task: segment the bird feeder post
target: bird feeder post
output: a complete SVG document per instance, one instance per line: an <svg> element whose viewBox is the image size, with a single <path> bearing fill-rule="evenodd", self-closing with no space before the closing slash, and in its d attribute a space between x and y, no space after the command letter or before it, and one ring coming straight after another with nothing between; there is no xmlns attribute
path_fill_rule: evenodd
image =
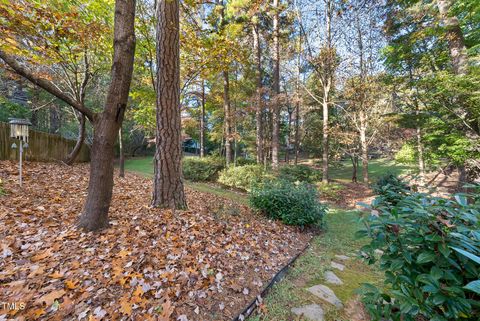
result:
<svg viewBox="0 0 480 321"><path fill-rule="evenodd" d="M14 139L19 139L19 184L22 188L22 176L23 158L23 154L24 148L28 148L29 126L31 126L30 121L23 119L16 119L14 118L9 120L10 128L10 137ZM17 148L17 145L13 142L12 146L13 150Z"/></svg>

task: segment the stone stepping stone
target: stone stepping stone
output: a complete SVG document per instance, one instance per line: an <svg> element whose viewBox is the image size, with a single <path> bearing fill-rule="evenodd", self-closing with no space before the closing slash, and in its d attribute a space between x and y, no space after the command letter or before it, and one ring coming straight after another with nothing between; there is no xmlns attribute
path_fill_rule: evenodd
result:
<svg viewBox="0 0 480 321"><path fill-rule="evenodd" d="M327 271L324 273L325 281L330 284L341 285L343 284L343 282L334 272L330 271Z"/></svg>
<svg viewBox="0 0 480 321"><path fill-rule="evenodd" d="M339 270L342 271L346 268L345 267L343 264L337 263L333 261L331 263L331 267Z"/></svg>
<svg viewBox="0 0 480 321"><path fill-rule="evenodd" d="M338 308L343 308L343 304L342 303L331 289L324 285L320 284L311 287L306 290L323 300L337 307Z"/></svg>
<svg viewBox="0 0 480 321"><path fill-rule="evenodd" d="M314 304L310 304L312 305L307 305L291 309L291 312L296 315L305 317L307 319L313 321L324 321L324 311L320 305Z"/></svg>
<svg viewBox="0 0 480 321"><path fill-rule="evenodd" d="M350 259L350 257L345 255L335 255L335 258L339 260L345 261Z"/></svg>

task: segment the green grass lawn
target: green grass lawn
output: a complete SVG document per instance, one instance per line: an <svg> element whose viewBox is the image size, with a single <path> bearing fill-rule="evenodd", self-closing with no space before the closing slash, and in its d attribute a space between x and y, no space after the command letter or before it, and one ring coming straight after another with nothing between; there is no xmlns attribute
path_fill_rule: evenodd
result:
<svg viewBox="0 0 480 321"><path fill-rule="evenodd" d="M369 161L369 178L371 182L376 181L380 177L386 174L390 173L398 175L406 174L415 170L415 167L410 165L404 165L396 163L394 160L382 159L375 159ZM330 172L329 174L331 179L341 180L346 181L350 181L352 173L352 166L351 161L347 160L341 162L335 166L335 164L329 168ZM360 161L359 170L357 176L360 182L362 178L362 173L363 169Z"/></svg>
<svg viewBox="0 0 480 321"><path fill-rule="evenodd" d="M362 283L380 284L382 279L382 274L373 267L367 265L355 256L366 240L359 240L354 238L354 234L361 226L358 220L358 214L354 211L332 210L326 216L327 228L323 233L312 240L311 247L296 262L285 278L274 286L264 302L267 313L254 316L248 320L262 321L267 320L299 320L290 312L291 308L314 303L320 304L325 309L327 321L350 320L343 312L338 310L309 293L306 288L320 283L324 284L323 273L329 269L330 262L336 254L348 255L353 258L345 262L346 268L343 272L334 269L334 273L345 283L341 285L328 285L344 304L353 298Z"/></svg>
<svg viewBox="0 0 480 321"><path fill-rule="evenodd" d="M186 181L186 185L191 188L198 191L203 192L214 194L222 197L230 199L237 202L241 204L248 205L248 199L246 194L224 189L217 185L212 183L194 182ZM129 171L133 172L149 177L153 177L153 157L144 157L140 158L127 159L125 162L125 169Z"/></svg>

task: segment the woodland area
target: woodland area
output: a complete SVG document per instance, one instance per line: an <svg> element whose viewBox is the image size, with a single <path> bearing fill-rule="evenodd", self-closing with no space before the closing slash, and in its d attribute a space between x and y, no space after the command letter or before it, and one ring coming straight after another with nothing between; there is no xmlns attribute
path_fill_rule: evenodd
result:
<svg viewBox="0 0 480 321"><path fill-rule="evenodd" d="M353 244L349 254L327 253L357 262L383 274L384 285L365 284L359 297L341 298L361 308L365 320L477 320L480 315L480 197L480 0L217 0L213 1L147 0L0 0L0 123L22 118L31 123L31 129L76 141L71 150L55 163L25 162L25 186L17 185L18 167L13 161L0 161L0 318L117 320L243 320L244 307L256 299L258 320L316 319L320 314L328 320L357 320L345 309L337 312L310 298L304 303L294 290L280 311L276 302L260 299L273 276L310 244L323 265L323 252L315 247L329 237L328 221L335 226L343 218L357 217L364 226L355 234L371 240ZM320 277L303 270L305 279L291 283L305 287ZM74 164L85 145L90 151L90 164ZM27 142L12 136L9 141L13 149ZM15 301L27 304L22 308L4 308ZM346 267L363 271L355 263ZM315 302L317 306L295 306Z"/></svg>

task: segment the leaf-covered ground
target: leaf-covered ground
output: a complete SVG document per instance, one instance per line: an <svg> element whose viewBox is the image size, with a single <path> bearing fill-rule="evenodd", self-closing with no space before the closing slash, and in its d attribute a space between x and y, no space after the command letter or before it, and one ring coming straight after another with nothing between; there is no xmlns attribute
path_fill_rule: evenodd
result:
<svg viewBox="0 0 480 321"><path fill-rule="evenodd" d="M17 184L17 163L0 160L0 174L6 194L0 197L0 302L25 303L25 309L10 310L0 309L0 320L13 317L18 320L46 319L53 320L128 320L228 320L237 315L244 306L258 295L267 282L287 261L304 247L312 235L267 219L250 212L247 207L215 196L187 189L189 210L174 212L152 208L148 205L151 197L151 180L128 173L125 179L116 178L110 215L112 227L98 233L83 233L74 227L81 210L88 182L88 165L66 166L42 163L27 163L24 172L24 188L20 190Z"/></svg>

